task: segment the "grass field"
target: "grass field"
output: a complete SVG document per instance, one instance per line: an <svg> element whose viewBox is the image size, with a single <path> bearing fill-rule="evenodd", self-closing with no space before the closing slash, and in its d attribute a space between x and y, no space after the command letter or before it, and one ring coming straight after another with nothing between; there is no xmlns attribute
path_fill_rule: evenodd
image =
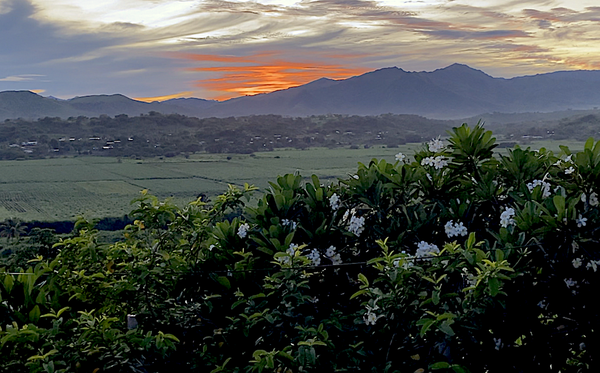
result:
<svg viewBox="0 0 600 373"><path fill-rule="evenodd" d="M373 158L384 159L394 163L394 155L400 151L411 156L422 144L409 144L394 148L377 147L354 149L341 148L335 149L318 148L303 150L279 150L251 155L227 154L198 154L185 158L181 157L137 160L96 157L61 158L24 161L0 161L0 220L8 218L19 218L26 221L35 220L72 220L79 214L91 218L124 215L131 210L130 201L138 196L140 190L147 189L160 198L172 197L175 203L182 205L193 200L202 192L211 197L226 191L227 184L242 185L247 182L263 189L279 175L297 172L306 177L315 174L325 181L333 182L356 171L358 162L367 163ZM557 151L559 142L546 141L524 145L536 149L543 147ZM566 141L560 143L568 146L573 150L583 149L583 143Z"/></svg>

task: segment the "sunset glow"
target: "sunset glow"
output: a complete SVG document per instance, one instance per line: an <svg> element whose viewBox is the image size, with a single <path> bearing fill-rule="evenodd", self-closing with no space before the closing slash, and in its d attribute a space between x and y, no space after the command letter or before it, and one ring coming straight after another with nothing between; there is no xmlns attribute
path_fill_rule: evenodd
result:
<svg viewBox="0 0 600 373"><path fill-rule="evenodd" d="M184 91L186 92L182 92L175 94L159 96L149 97L139 97L133 99L136 99L134 100L151 103L149 102L163 101L178 98L184 97L188 97L193 94L193 91Z"/></svg>
<svg viewBox="0 0 600 373"><path fill-rule="evenodd" d="M358 57L353 55L317 55L321 59L293 61L279 58L285 52L278 52L268 51L249 56L239 56L241 57L197 54L185 54L176 56L210 66L188 68L189 71L209 72L216 77L195 81L195 85L214 93L210 98L220 100L246 95L252 95L281 90L305 84L323 77L334 79L342 79L365 73L369 69L358 67L351 67L352 61ZM222 62L236 64L225 66L214 66L214 62ZM330 62L338 59L336 63Z"/></svg>

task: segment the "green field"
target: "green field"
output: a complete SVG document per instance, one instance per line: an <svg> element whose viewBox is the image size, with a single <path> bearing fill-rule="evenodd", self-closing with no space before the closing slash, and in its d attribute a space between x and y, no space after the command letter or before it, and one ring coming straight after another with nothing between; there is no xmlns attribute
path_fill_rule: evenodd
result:
<svg viewBox="0 0 600 373"><path fill-rule="evenodd" d="M143 188L163 199L171 196L175 203L181 205L193 200L202 192L211 197L226 191L227 184L242 185L247 182L263 189L279 175L297 172L307 177L316 173L322 180L333 182L356 171L358 162L367 163L373 158L384 159L394 163L394 155L400 151L411 156L422 144L408 144L395 148L376 147L355 149L339 148L335 149L317 148L302 150L279 150L251 155L227 154L197 154L189 157L159 158L139 160L102 157L84 157L0 162L0 220L8 218L19 218L26 221L37 220L72 220L79 214L91 218L124 215L131 210L130 201L138 196ZM525 145L537 150L542 146L558 151L559 142L547 142ZM566 145L574 149L583 149L583 143L567 141Z"/></svg>

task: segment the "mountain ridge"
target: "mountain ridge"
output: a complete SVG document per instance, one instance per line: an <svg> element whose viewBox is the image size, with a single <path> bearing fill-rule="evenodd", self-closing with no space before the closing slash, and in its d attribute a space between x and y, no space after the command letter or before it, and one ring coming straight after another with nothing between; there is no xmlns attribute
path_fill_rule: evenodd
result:
<svg viewBox="0 0 600 373"><path fill-rule="evenodd" d="M548 73L507 78L498 78L464 64L456 63L433 71L409 72L397 67L386 67L345 79L335 80L324 77L299 86L257 95L236 97L225 101L215 101L198 98L180 98L157 102L141 102L120 94L79 96L66 100L44 97L28 91L0 91L0 120L20 118L35 119L41 117L98 116L102 114L112 116L121 114L134 115L146 114L153 111L168 114L175 113L202 118L273 114L291 116L304 116L328 114L364 115L395 114L414 114L436 119L459 119L492 112L510 113L529 112L546 112L573 109L588 109L600 106L600 70L557 71Z"/></svg>

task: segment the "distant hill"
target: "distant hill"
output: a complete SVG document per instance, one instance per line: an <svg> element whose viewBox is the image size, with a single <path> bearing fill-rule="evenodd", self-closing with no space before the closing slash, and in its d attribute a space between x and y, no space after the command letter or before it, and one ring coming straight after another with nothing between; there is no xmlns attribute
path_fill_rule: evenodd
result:
<svg viewBox="0 0 600 373"><path fill-rule="evenodd" d="M35 119L47 117L58 117L63 118L83 116L96 117L103 115L113 116L123 114L134 116L142 114L147 114L153 111L165 114L179 114L191 116L197 116L201 113L202 103L212 101L197 99L185 99L191 101L157 102L148 103L135 100L120 94L108 95L94 95L78 97L67 100L58 100L53 97L43 97L29 91L5 91L0 93L0 120L21 118L26 119ZM192 101L197 105L189 105Z"/></svg>
<svg viewBox="0 0 600 373"><path fill-rule="evenodd" d="M451 119L475 116L485 113L516 113L590 109L600 106L600 71L564 71L505 79L493 77L463 64L455 64L430 72L408 72L395 67L381 69L343 80L334 80L323 78L301 86L259 95L240 97L221 102L192 98L182 98L159 102L147 103L133 100L122 95L104 95L79 97L62 101L42 97L29 92L0 92L0 119L23 117L34 119L47 116L65 117L83 115L89 116L126 114L137 115L153 111L165 114L175 113L202 118L273 114L289 116L303 116L329 114L374 115L390 113L397 114L414 114L430 118Z"/></svg>

